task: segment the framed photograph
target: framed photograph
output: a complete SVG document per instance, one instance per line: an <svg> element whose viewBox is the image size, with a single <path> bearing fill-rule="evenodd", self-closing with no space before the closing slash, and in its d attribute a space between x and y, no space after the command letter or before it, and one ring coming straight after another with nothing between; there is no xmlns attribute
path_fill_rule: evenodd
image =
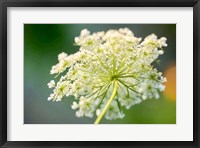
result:
<svg viewBox="0 0 200 148"><path fill-rule="evenodd" d="M198 90L199 82L199 50L199 14L200 4L198 0L188 0L174 1L166 0L162 1L152 0L148 1L144 0L106 1L101 0L97 1L88 0L84 1L77 0L45 1L30 0L26 1L7 0L1 2L1 51L0 55L1 63L0 115L1 119L0 132L1 147L79 147L170 147L199 147L199 123L200 107Z"/></svg>

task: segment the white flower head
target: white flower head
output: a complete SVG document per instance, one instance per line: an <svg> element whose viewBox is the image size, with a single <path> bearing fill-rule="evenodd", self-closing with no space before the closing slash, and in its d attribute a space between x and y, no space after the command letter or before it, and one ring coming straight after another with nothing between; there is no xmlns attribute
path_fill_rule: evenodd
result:
<svg viewBox="0 0 200 148"><path fill-rule="evenodd" d="M52 80L47 84L49 88L51 88L55 87L55 82L56 81Z"/></svg>
<svg viewBox="0 0 200 148"><path fill-rule="evenodd" d="M67 57L68 55L65 53L63 52L58 55L58 60L59 62L64 61Z"/></svg>
<svg viewBox="0 0 200 148"><path fill-rule="evenodd" d="M63 73L60 79L56 84L53 80L48 83L49 88L54 88L53 92L47 100L60 101L66 96L72 95L76 99L71 106L72 110L76 110L76 117L88 117L92 118L96 114L98 118L102 118L103 114L105 114L105 118L109 120L116 119L124 117L123 109L130 109L133 105L141 103L144 100L153 98L158 99L159 97L159 92L163 91L165 87L163 84L167 80L162 75L162 73L157 71L151 63L164 53L162 47L167 47L165 36L159 39L154 33L146 37L141 43L141 37L135 37L133 32L127 28L121 28L118 30L109 30L106 32L102 31L91 34L86 28L82 30L79 37L75 37L75 43L80 46L79 51L72 55L68 55L64 52L58 55L58 64L52 66L50 74L59 74ZM62 73L66 71L68 72Z"/></svg>

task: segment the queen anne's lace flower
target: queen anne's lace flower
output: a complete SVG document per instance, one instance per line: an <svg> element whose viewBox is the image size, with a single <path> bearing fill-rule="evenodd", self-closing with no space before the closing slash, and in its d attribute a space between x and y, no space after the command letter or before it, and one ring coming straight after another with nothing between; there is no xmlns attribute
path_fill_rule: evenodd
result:
<svg viewBox="0 0 200 148"><path fill-rule="evenodd" d="M82 30L80 36L75 38L76 45L80 46L79 51L72 55L68 55L65 53L58 54L58 59L59 63L53 66L49 73L58 75L67 70L57 83L57 85L53 79L48 84L49 88L54 88L53 92L47 100L61 101L64 96L74 95L75 99L71 107L76 110L76 117L82 117L84 116L93 117L95 113L98 117L105 109L105 118L110 120L124 117L124 115L121 108L125 107L127 109L134 105L139 103L148 98L159 98L159 92L164 90L164 86L163 83L167 80L162 75L162 73L157 71L158 70L151 65L158 57L158 56L164 53L162 48L167 46L165 37L158 39L156 35L152 34L148 36L141 43L141 38L135 37L132 31L127 28L121 28L118 30L110 30L106 32L99 32L91 34L87 29Z"/></svg>

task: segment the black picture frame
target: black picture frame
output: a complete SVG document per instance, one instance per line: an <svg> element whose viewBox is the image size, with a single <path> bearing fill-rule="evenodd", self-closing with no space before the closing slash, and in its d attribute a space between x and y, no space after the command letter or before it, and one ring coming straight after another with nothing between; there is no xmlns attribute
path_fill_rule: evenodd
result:
<svg viewBox="0 0 200 148"><path fill-rule="evenodd" d="M199 78L200 70L199 65L200 35L200 4L199 0L114 0L63 0L1 0L0 5L1 14L0 23L1 32L0 45L0 95L0 146L5 148L14 147L70 147L132 147L163 147L167 148L180 147L189 148L196 147L200 147L200 127L199 129L200 121L200 115ZM193 97L193 141L119 141L115 142L109 141L64 141L60 142L56 141L7 141L7 59L7 7L193 7Z"/></svg>

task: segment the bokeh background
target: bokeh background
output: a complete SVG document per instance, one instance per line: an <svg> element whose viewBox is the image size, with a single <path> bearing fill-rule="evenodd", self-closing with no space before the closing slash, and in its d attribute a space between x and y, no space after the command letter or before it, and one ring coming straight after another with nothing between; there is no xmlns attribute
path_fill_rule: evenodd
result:
<svg viewBox="0 0 200 148"><path fill-rule="evenodd" d="M133 31L136 37L140 37L144 38L154 32L159 38L165 36L167 39L168 48L164 48L165 53L158 59L161 61L154 66L165 74L168 81L165 83L166 89L161 95L160 99L150 99L134 106L128 110L123 110L125 114L125 118L110 121L110 120L103 119L100 123L109 124L176 124L176 24L24 24L24 124L91 124L95 121L96 117L91 119L86 117L78 118L75 115L75 111L70 108L73 101L73 97L66 98L61 102L46 101L52 90L48 88L47 83L52 79L54 79L54 75L50 75L51 66L57 63L57 55L62 52L65 52L69 54L77 52L79 47L74 46L74 38L79 35L81 30L85 28L91 31L91 33L98 31L105 31L111 29L118 29L122 27L127 27Z"/></svg>

